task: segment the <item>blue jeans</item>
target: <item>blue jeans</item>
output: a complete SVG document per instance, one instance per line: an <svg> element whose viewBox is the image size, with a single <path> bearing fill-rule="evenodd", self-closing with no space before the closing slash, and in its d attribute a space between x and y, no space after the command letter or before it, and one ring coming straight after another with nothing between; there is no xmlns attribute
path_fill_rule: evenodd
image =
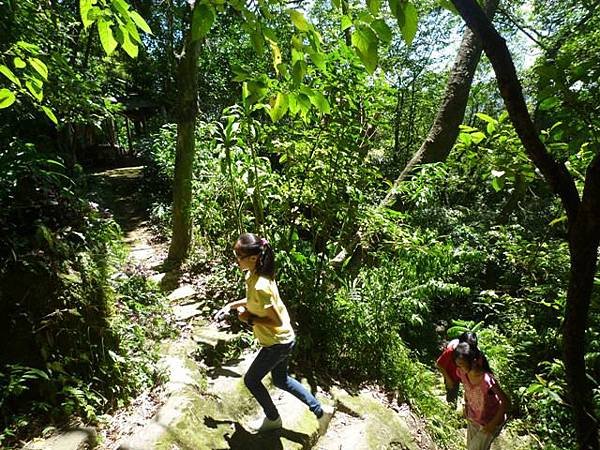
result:
<svg viewBox="0 0 600 450"><path fill-rule="evenodd" d="M294 344L294 342L283 344L278 344L271 346L262 348L244 376L244 383L261 406L267 418L274 420L278 418L279 414L267 390L261 381L270 370L274 385L277 387L290 393L306 404L313 413L318 417L322 415L323 411L319 402L302 384L288 375L287 369L289 360Z"/></svg>

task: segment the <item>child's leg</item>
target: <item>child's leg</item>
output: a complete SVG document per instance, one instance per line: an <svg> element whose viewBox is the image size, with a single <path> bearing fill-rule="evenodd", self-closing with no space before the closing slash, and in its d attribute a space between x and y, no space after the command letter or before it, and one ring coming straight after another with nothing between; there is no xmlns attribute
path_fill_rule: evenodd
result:
<svg viewBox="0 0 600 450"><path fill-rule="evenodd" d="M468 425L467 434L467 450L489 450L492 442L495 437L496 437L497 433L492 434L484 433L479 425L472 423L474 422L469 421Z"/></svg>
<svg viewBox="0 0 600 450"><path fill-rule="evenodd" d="M289 360L289 354L271 370L273 381L275 386L292 394L308 406L311 412L313 412L317 417L321 417L323 415L323 411L321 405L318 400L314 397L310 391L306 389L303 385L293 378L289 376L287 371Z"/></svg>
<svg viewBox="0 0 600 450"><path fill-rule="evenodd" d="M261 381L264 377L273 367L279 363L282 357L282 352L270 347L263 347L258 354L252 363L244 377L244 382L247 387L263 409L267 419L274 420L278 418L279 414L267 390Z"/></svg>

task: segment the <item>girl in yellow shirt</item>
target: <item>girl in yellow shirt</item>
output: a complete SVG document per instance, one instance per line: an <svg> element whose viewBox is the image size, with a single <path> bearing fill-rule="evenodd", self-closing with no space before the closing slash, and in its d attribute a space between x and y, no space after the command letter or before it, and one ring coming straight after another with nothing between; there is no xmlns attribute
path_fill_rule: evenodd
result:
<svg viewBox="0 0 600 450"><path fill-rule="evenodd" d="M324 406L300 383L288 375L288 363L295 341L295 336L286 307L281 300L274 277L275 273L274 252L267 240L251 233L243 233L234 244L234 252L240 269L246 272L246 298L230 303L221 309L217 314L217 317L235 308L240 320L252 326L255 337L262 347L244 377L244 383L264 410L265 418L249 426L255 433L282 428L282 422L276 407L261 380L270 372L275 386L292 394L308 406L318 419L321 431L325 428L333 412L330 407Z"/></svg>

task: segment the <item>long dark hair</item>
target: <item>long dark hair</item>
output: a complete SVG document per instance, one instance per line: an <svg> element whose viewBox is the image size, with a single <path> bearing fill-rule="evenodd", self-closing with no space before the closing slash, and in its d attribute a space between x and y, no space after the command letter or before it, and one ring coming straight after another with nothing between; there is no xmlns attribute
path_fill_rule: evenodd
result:
<svg viewBox="0 0 600 450"><path fill-rule="evenodd" d="M454 350L453 355L455 361L458 359L462 359L468 363L471 369L476 361L481 364L481 369L486 372L492 373L492 370L486 357L477 346L478 345L473 345L468 342L460 342Z"/></svg>
<svg viewBox="0 0 600 450"><path fill-rule="evenodd" d="M242 256L247 256L258 255L255 271L258 275L266 277L273 280L275 276L275 259L273 249L266 239L260 237L252 233L244 233L239 236L234 247L235 250L240 252Z"/></svg>

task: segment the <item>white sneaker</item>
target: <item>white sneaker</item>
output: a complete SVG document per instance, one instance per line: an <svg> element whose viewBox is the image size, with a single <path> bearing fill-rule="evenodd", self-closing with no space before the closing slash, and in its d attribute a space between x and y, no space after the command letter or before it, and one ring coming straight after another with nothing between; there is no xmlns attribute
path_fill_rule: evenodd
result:
<svg viewBox="0 0 600 450"><path fill-rule="evenodd" d="M334 407L330 405L322 405L323 413L321 417L317 419L319 426L319 434L323 436L326 432L329 424L335 411Z"/></svg>
<svg viewBox="0 0 600 450"><path fill-rule="evenodd" d="M275 430L282 428L282 423L281 416L274 420L271 420L266 417L263 419L259 419L250 423L248 426L249 427L249 431L256 434L257 433L265 432Z"/></svg>

